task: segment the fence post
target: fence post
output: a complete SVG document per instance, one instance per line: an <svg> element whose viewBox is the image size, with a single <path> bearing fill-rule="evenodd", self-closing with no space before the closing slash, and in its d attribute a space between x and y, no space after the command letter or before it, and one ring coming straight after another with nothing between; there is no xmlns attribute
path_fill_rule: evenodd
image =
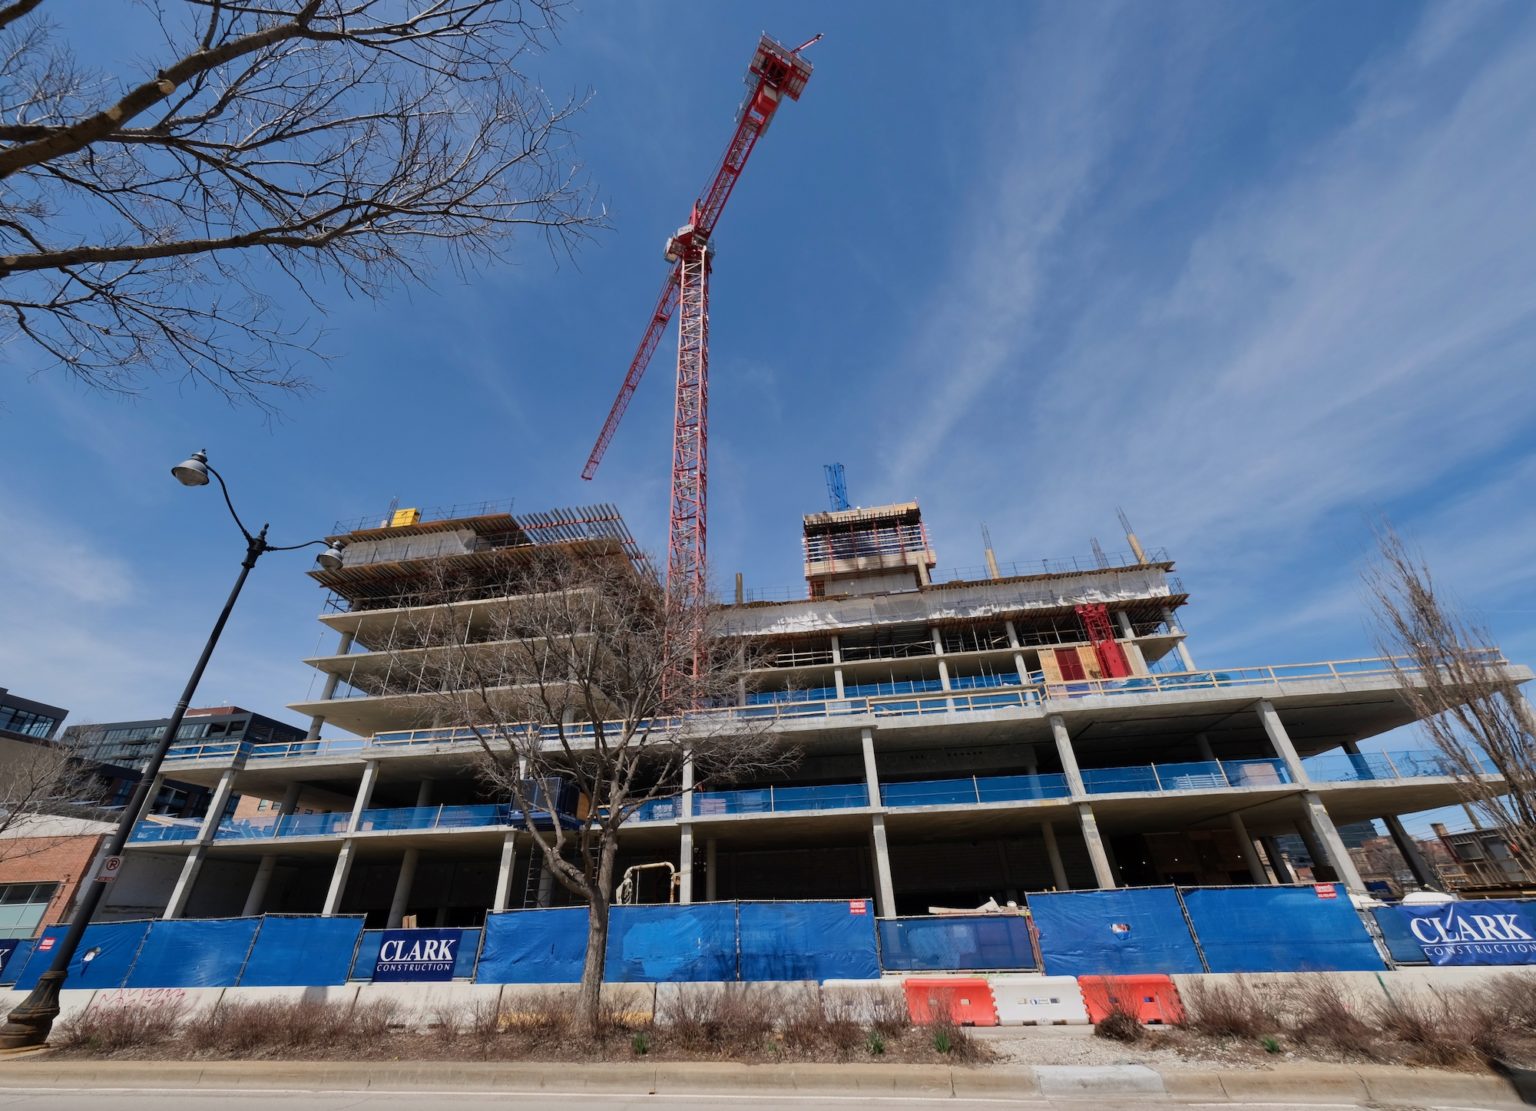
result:
<svg viewBox="0 0 1536 1111"><path fill-rule="evenodd" d="M443 804L439 804L436 815L434 817L431 828L438 828L441 823L441 819L444 808Z"/></svg>
<svg viewBox="0 0 1536 1111"><path fill-rule="evenodd" d="M1397 779L1406 778L1398 769L1387 752L1382 752L1381 754L1389 769L1392 773L1392 777Z"/></svg>
<svg viewBox="0 0 1536 1111"><path fill-rule="evenodd" d="M769 794L769 812L772 813L776 812L776 805L773 785L771 783L768 788ZM738 970L738 979L739 977L739 968Z"/></svg>
<svg viewBox="0 0 1536 1111"><path fill-rule="evenodd" d="M1155 763L1149 765L1154 777L1155 789L1161 793L1164 789L1159 775Z"/></svg>
<svg viewBox="0 0 1536 1111"><path fill-rule="evenodd" d="M981 801L979 793L979 781L977 777L973 775L972 777L973 783L973 793L977 804L979 805Z"/></svg>

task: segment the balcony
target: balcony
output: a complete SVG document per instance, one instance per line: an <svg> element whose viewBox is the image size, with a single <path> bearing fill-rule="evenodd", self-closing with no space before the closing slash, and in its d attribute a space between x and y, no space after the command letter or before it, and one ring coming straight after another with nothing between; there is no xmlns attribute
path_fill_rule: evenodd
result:
<svg viewBox="0 0 1536 1111"><path fill-rule="evenodd" d="M1316 781L1337 783L1436 777L1452 777L1458 774L1457 769L1440 753L1429 750L1353 754L1329 753L1307 758L1301 761L1308 777ZM1485 758L1477 769L1483 775L1498 775L1498 768Z"/></svg>
<svg viewBox="0 0 1536 1111"><path fill-rule="evenodd" d="M200 825L170 825L145 821L140 821L131 833L130 840L139 843L161 843L186 841L195 839L200 833Z"/></svg>

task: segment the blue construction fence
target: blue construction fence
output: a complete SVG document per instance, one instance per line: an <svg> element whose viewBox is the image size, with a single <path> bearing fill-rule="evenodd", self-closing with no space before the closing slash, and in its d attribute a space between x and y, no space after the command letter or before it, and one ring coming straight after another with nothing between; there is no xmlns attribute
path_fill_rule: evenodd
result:
<svg viewBox="0 0 1536 1111"><path fill-rule="evenodd" d="M1021 914L876 919L867 900L618 906L611 913L604 976L613 982L650 982L872 979L886 972L1039 970L1049 975L1123 975L1164 973L1380 970L1387 967L1378 938L1395 964L1536 965L1536 900L1476 901L1356 910L1341 885L1193 888L1160 887L1032 894ZM578 981L585 958L587 910L574 907L492 913L481 929L364 930L361 917L260 916L250 918L105 922L88 927L69 970L73 987L329 986L356 980L474 979L486 983L557 983ZM51 927L38 939L0 943L0 982L29 990L50 964L64 927Z"/></svg>

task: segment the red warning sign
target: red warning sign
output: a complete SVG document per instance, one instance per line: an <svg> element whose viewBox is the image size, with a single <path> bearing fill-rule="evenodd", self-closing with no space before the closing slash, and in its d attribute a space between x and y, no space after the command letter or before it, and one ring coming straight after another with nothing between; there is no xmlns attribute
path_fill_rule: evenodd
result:
<svg viewBox="0 0 1536 1111"><path fill-rule="evenodd" d="M1336 886L1331 883L1314 884L1314 891L1319 899L1335 899L1337 896Z"/></svg>
<svg viewBox="0 0 1536 1111"><path fill-rule="evenodd" d="M861 899L849 900L849 912L853 915L867 915L867 900Z"/></svg>

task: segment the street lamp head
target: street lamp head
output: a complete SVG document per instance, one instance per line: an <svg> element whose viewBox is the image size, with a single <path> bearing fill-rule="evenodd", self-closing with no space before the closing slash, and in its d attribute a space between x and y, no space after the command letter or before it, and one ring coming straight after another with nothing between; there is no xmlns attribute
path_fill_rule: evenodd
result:
<svg viewBox="0 0 1536 1111"><path fill-rule="evenodd" d="M321 567L327 570L339 570L343 564L343 551L345 547L345 541L335 540L330 542L324 551L317 556L317 561Z"/></svg>
<svg viewBox="0 0 1536 1111"><path fill-rule="evenodd" d="M204 449L195 452L186 460L172 468L172 475L185 486L192 487L207 485L209 481L207 465L207 456Z"/></svg>

